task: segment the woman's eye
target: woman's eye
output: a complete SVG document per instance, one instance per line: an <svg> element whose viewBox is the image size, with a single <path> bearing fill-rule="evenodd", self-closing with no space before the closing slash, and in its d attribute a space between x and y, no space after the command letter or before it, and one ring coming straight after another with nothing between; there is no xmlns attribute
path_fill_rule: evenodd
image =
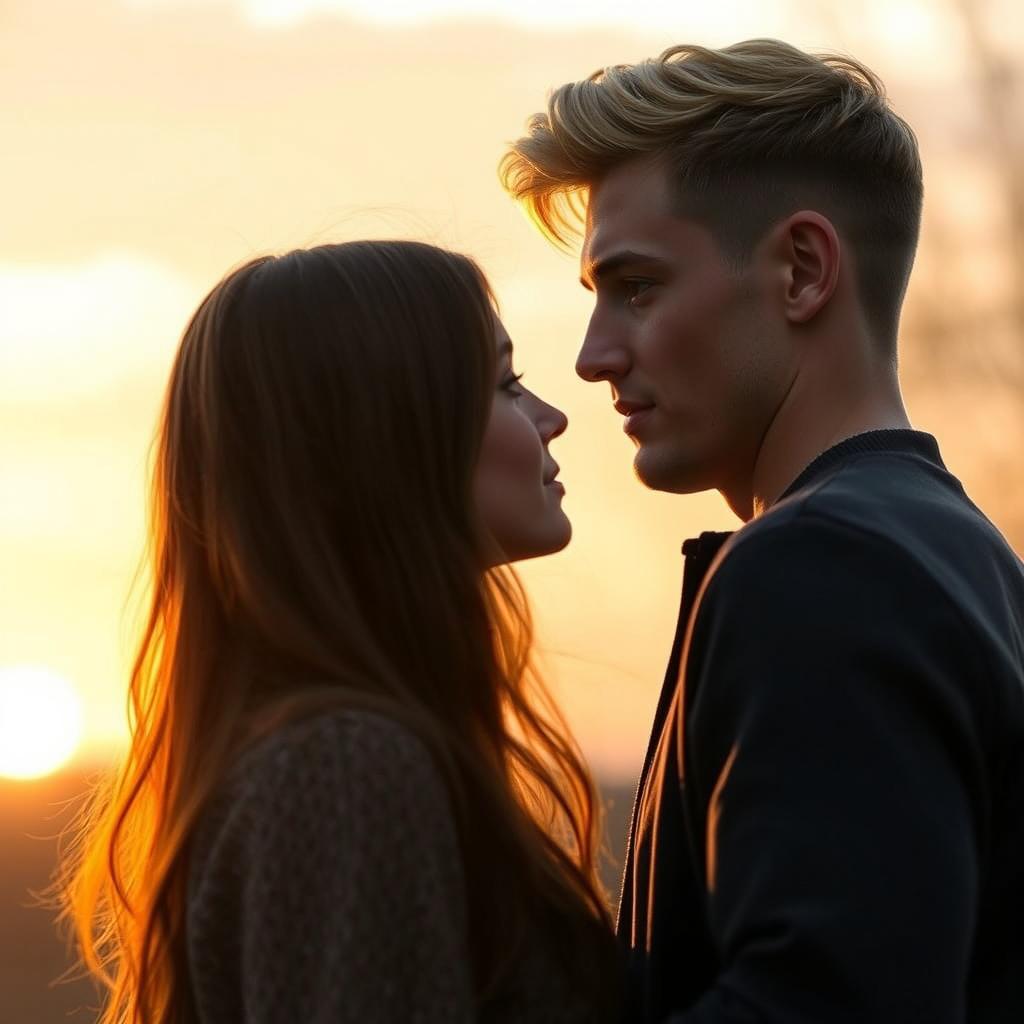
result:
<svg viewBox="0 0 1024 1024"><path fill-rule="evenodd" d="M518 386L523 377L523 373L510 376L503 381L501 387L514 397L520 396L524 393L522 388Z"/></svg>

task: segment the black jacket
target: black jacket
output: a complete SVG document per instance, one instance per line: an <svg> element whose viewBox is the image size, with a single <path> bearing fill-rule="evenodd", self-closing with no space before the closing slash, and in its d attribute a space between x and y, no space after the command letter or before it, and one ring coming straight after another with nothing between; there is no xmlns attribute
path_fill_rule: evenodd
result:
<svg viewBox="0 0 1024 1024"><path fill-rule="evenodd" d="M647 1024L826 1024L839 1021L878 1024L1024 1022L1024 566L943 465L933 437L912 431L876 431L849 439L817 458L769 511L734 534L706 534L688 544L680 620L633 816L618 927L630 963L626 1021Z"/></svg>

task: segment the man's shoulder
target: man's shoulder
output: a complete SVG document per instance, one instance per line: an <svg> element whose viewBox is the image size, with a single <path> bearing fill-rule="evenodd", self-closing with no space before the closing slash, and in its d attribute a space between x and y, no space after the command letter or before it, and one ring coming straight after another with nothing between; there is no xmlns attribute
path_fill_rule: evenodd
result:
<svg viewBox="0 0 1024 1024"><path fill-rule="evenodd" d="M967 561L984 553L986 561L1000 561L1013 570L1021 563L997 529L966 494L958 479L942 467L909 452L865 452L855 454L786 496L765 513L737 532L722 552L722 557L740 558L744 562L771 561L781 547L789 558L819 558L836 548L856 544L866 558L916 562L927 572L941 572L943 565Z"/></svg>
<svg viewBox="0 0 1024 1024"><path fill-rule="evenodd" d="M886 540L911 550L918 541L933 535L942 536L952 529L982 545L996 540L1005 543L992 523L969 497L959 479L941 464L910 451L867 451L850 455L824 473L788 494L773 507L763 519L796 524L812 517Z"/></svg>
<svg viewBox="0 0 1024 1024"><path fill-rule="evenodd" d="M900 531L890 528L899 521L913 519L915 499L909 495L906 501L889 492L879 468L855 459L785 497L735 532L721 548L710 575L743 572L767 572L775 568L811 560L824 567L829 556L853 545L868 553L868 549L880 556L894 554L901 545ZM887 515L879 515L881 505L888 506Z"/></svg>
<svg viewBox="0 0 1024 1024"><path fill-rule="evenodd" d="M721 590L735 584L746 586L756 583L757 589L785 588L785 580L795 578L807 569L827 574L851 552L857 552L854 564L866 567L876 560L886 564L906 556L898 543L889 535L849 515L849 509L838 503L817 501L813 503L786 503L778 505L737 530L722 546L707 575L705 589ZM833 582L841 586L842 577L834 577Z"/></svg>
<svg viewBox="0 0 1024 1024"><path fill-rule="evenodd" d="M857 619L901 595L899 619L906 624L916 616L932 617L940 607L950 619L1001 644L1009 637L1024 636L1024 565L1000 533L967 497L957 479L941 467L915 457L882 453L866 453L854 456L791 494L734 534L723 547L708 575L703 603L742 603L758 615L784 611L802 615L808 603L826 600L832 607L846 607Z"/></svg>

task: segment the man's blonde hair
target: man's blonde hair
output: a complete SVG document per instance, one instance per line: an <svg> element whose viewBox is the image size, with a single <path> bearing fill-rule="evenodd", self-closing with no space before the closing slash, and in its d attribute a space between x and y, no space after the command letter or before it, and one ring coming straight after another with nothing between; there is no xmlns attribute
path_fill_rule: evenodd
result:
<svg viewBox="0 0 1024 1024"><path fill-rule="evenodd" d="M552 240L566 245L580 226L590 188L615 167L644 155L662 160L676 192L677 214L708 225L728 254L741 262L771 223L808 205L828 215L854 251L863 303L876 328L893 336L918 237L922 196L922 172L916 139L910 127L890 109L882 83L867 67L849 57L832 54L811 55L778 40L755 39L717 50L691 45L672 46L656 59L598 70L587 79L554 89L546 111L530 118L527 135L515 142L500 164L502 182Z"/></svg>

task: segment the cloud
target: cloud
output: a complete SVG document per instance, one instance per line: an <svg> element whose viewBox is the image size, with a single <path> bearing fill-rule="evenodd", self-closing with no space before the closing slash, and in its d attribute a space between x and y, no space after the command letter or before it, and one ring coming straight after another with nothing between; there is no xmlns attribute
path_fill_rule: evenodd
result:
<svg viewBox="0 0 1024 1024"><path fill-rule="evenodd" d="M267 28L288 28L315 16L332 15L383 25L407 25L445 19L496 19L535 29L550 30L609 27L641 32L687 30L692 37L708 33L729 33L738 21L778 17L786 7L786 0L722 0L715 4L680 4L678 0L637 0L625 6L620 0L564 0L558 4L545 0L220 0L221 5L231 5L252 24ZM202 0L127 0L135 8L195 5Z"/></svg>
<svg viewBox="0 0 1024 1024"><path fill-rule="evenodd" d="M196 286L172 269L135 253L109 252L77 264L0 264L0 373L5 401L50 403L80 398L115 389L131 378L165 372L184 325L199 296Z"/></svg>

